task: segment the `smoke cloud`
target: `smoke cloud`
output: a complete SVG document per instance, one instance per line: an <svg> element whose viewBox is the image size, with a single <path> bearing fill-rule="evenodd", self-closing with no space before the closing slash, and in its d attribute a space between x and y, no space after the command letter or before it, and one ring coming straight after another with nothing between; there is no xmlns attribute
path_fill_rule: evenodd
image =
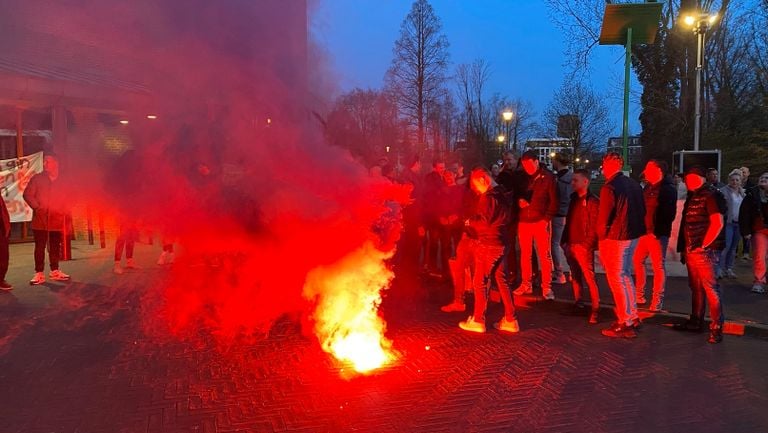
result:
<svg viewBox="0 0 768 433"><path fill-rule="evenodd" d="M302 1L117 0L108 2L87 0L3 0L2 9L16 12L0 19L11 38L4 39L21 62L53 63L73 89L90 92L91 104L104 106L116 119L128 116L129 125L120 125L125 146L105 157L103 148L86 148L72 135L65 146L58 146L77 206L103 211L123 220L134 220L174 241L182 252L168 279L149 287L145 296L146 330L166 329L184 337L203 329L225 338L265 333L279 316L290 314L301 316L310 331L317 320L316 306L330 301L326 293L340 290L315 281L307 287L307 276L346 272L339 264L353 266L372 259L384 285L392 278L385 268L379 268L391 254L400 229L396 203L406 203L409 191L369 176L366 169L342 149L326 146L314 110L326 101L307 84L323 81L312 76L323 67L322 59L307 37L307 4ZM77 125L85 117L77 112L70 119ZM346 283L342 290L355 291L355 284Z"/></svg>

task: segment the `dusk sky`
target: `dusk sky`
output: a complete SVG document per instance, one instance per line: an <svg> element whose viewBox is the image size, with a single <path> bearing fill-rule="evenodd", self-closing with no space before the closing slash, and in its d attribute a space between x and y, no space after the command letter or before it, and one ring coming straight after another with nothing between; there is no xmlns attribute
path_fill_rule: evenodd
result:
<svg viewBox="0 0 768 433"><path fill-rule="evenodd" d="M564 36L550 19L548 9L543 1L467 0L431 0L432 5L443 24L443 31L450 43L451 74L456 64L469 63L480 57L491 64L492 74L489 84L489 95L496 92L513 98L518 97L531 101L535 107L537 118L546 107L568 71L564 49ZM412 0L322 0L311 18L312 32L316 41L326 49L339 80L340 92L356 88L381 88L386 70L391 63L393 43L398 37L401 22L410 10ZM597 46L586 83L605 96L611 115L615 135L621 134L623 68L624 62L623 47ZM639 105L632 103L630 115L631 133L639 133ZM632 74L633 100L638 100L641 88Z"/></svg>

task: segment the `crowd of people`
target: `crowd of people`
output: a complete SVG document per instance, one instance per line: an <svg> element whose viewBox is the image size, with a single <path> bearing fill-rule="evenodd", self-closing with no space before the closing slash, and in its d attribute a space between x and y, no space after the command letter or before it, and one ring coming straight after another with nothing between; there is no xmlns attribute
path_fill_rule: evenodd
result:
<svg viewBox="0 0 768 433"><path fill-rule="evenodd" d="M64 246L65 227L69 210L66 201L67 194L63 190L64 186L60 180L59 159L55 153L45 153L43 160L43 172L33 175L23 193L24 200L32 210L32 219L30 223L34 241L34 273L29 285L41 285L46 282L45 269L46 249L48 254L49 280L68 282L72 278L60 269L60 263ZM122 260L123 252L125 252L126 262L125 268L133 269L137 267L133 258L134 246L140 234L135 221L123 218L120 222L115 242L114 263L113 273L123 274ZM11 224L8 210L4 201L0 199L0 214L2 218L4 230L0 233L0 291L9 291L14 288L6 279L10 260L9 243ZM171 264L174 260L173 244L171 240L163 239L163 251L158 261L158 265Z"/></svg>
<svg viewBox="0 0 768 433"><path fill-rule="evenodd" d="M588 312L588 323L599 323L600 296L595 276L595 256L599 255L615 305L616 320L601 333L609 337L636 338L639 325L638 305L646 304L650 311L662 310L666 288L666 258L671 240L675 240L679 260L686 265L692 296L692 311L688 320L675 326L679 330L704 332L705 308L709 304L709 343L721 342L724 319L719 278L735 278L734 265L739 242L743 242L744 255L751 255L754 276L752 292L765 293L768 246L768 171L753 182L746 167L729 172L726 185L720 184L717 169L694 166L673 175L665 161L652 158L644 167L639 182L623 173L623 156L611 151L601 160L605 182L597 194L590 191L591 173L583 169L572 169L567 155L555 155L552 171L540 162L536 151L526 151L522 156L510 151L503 153L503 165L495 172L479 165L466 174L460 164L434 160L431 171L424 176L420 160L415 159L400 176L399 182L412 185L413 202L403 208L403 230L398 248L397 277L427 273L453 283L453 301L441 308L446 312L466 312L465 293L469 288L474 294L474 311L458 326L470 332L486 332L486 312L489 296L497 294L504 306L504 317L494 326L501 331L516 333L520 330L512 295L540 294L546 300L556 299L551 285L571 283L576 310ZM35 241L33 286L45 283L45 253L47 248L51 280L68 281L71 277L59 269L66 214L60 187L58 158L53 154L44 155L43 171L31 178L23 196L33 212L31 226ZM121 220L115 246L114 273L123 274L122 258L125 251L127 268L134 268L133 251L139 233L134 221ZM8 270L10 221L4 202L0 200L0 213L5 227L0 238L0 290L12 290L5 277ZM158 265L174 262L173 242L165 239ZM393 176L392 170L385 165L371 168L371 176ZM647 289L646 260L650 259L653 272L651 287Z"/></svg>
<svg viewBox="0 0 768 433"><path fill-rule="evenodd" d="M511 150L503 154L503 165L496 170L475 166L467 175L458 163L447 169L444 161L434 160L430 173L423 175L420 161L415 159L398 180L413 185L414 202L404 209L404 230L399 247L398 276L424 272L453 283L453 301L441 308L446 312L466 312L465 291L470 288L474 294L474 310L458 326L467 331L486 332L486 312L489 296L498 296L504 307L504 316L494 327L507 333L520 331L512 295L538 294L548 301L556 299L551 284L572 284L575 310L588 312L588 323L599 323L600 296L595 276L596 252L601 260L615 306L615 321L601 333L609 337L634 338L640 325L637 306L645 304L650 311L662 311L666 286L666 256L672 239L681 262L686 265L692 296L692 311L688 320L675 326L676 330L705 332L705 308L709 304L709 343L721 342L724 319L719 278L734 277L733 264L740 238L746 239L744 251L752 254L754 277L753 292L764 293L766 281L766 254L768 247L768 172L760 176L758 184L750 184L746 167L729 173L727 185L718 184L717 170L694 166L681 173L671 173L666 161L654 159L647 162L638 181L624 174L624 158L613 151L604 156L601 169L606 181L597 194L590 191L591 173L583 169L572 169L567 155L555 155L552 170L540 163L537 152L529 151L520 156ZM646 261L650 260L654 278L647 288Z"/></svg>

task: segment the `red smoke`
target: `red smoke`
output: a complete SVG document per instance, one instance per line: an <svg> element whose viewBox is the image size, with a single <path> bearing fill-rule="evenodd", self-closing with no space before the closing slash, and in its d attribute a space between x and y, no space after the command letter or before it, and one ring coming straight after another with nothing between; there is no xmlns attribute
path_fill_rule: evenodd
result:
<svg viewBox="0 0 768 433"><path fill-rule="evenodd" d="M315 305L322 302L324 288L304 291L308 273L318 269L330 269L372 246L383 254L363 254L381 263L391 251L400 226L395 202L406 202L409 191L367 176L367 171L345 151L325 145L317 113L324 99L307 86L317 68L307 59L318 59L307 40L306 2L277 0L218 2L206 0L140 0L94 1L2 0L2 9L16 12L0 20L17 39L16 61L38 62L41 54L79 88L94 89L93 97L129 119L130 150L117 156L103 156L98 147L89 152L61 151L65 169L78 187L80 205L139 221L177 242L179 260L168 280L148 289L145 300L147 332L167 328L182 336L203 329L225 337L262 334L279 316L296 312L310 323ZM146 119L147 114L158 115L157 121ZM79 143L69 142L67 149L75 149ZM384 285L391 276L381 275Z"/></svg>

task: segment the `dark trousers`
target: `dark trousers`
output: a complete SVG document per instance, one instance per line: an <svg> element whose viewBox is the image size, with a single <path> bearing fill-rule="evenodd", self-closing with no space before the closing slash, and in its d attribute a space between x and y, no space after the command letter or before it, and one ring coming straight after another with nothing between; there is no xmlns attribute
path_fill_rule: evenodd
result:
<svg viewBox="0 0 768 433"><path fill-rule="evenodd" d="M483 244L479 242L475 250L475 273L473 279L473 287L475 300L474 311L474 317L476 321L484 323L490 284L491 280L495 280L504 306L505 318L510 321L516 319L515 308L509 284L508 262L509 246Z"/></svg>
<svg viewBox="0 0 768 433"><path fill-rule="evenodd" d="M519 262L519 258L517 250L518 234L518 221L512 221L510 225L508 242L509 250L507 264L509 275L509 279L510 285L515 285L518 276Z"/></svg>
<svg viewBox="0 0 768 433"><path fill-rule="evenodd" d="M449 264L449 259L455 256L453 249L457 247L462 235L463 228L460 224L459 226L455 225L441 225L440 248L440 254L441 272L446 279L450 278L451 274Z"/></svg>
<svg viewBox="0 0 768 433"><path fill-rule="evenodd" d="M427 243L424 251L424 267L430 271L436 271L438 268L438 259L439 243L443 229L439 222L432 222L425 224L425 228L427 237Z"/></svg>
<svg viewBox="0 0 768 433"><path fill-rule="evenodd" d="M34 254L35 268L35 272L43 272L45 265L45 251L47 245L49 256L50 267L51 271L59 270L59 261L62 249L62 232L58 231L37 230L33 230L35 245Z"/></svg>
<svg viewBox="0 0 768 433"><path fill-rule="evenodd" d="M1 234L0 232L0 281L4 281L7 274L8 269L9 265L9 240L7 236L6 237L3 229Z"/></svg>
<svg viewBox="0 0 768 433"><path fill-rule="evenodd" d="M570 244L565 247L567 261L571 271L571 279L575 301L580 302L583 291L583 286L582 279L586 283L590 296L592 309L595 310L599 309L599 292L595 277L594 266L594 259L595 249L589 247L581 244Z"/></svg>
<svg viewBox="0 0 768 433"><path fill-rule="evenodd" d="M121 261L123 249L125 249L126 257L128 259L132 259L134 250L135 242L138 238L138 231L135 226L129 225L121 225L119 235L116 241L114 258L115 262Z"/></svg>
<svg viewBox="0 0 768 433"><path fill-rule="evenodd" d="M721 328L724 322L721 292L715 274L716 256L717 252L708 250L696 250L698 251L686 253L686 264L688 272L689 282L692 293L692 309L691 320L703 322L707 301L709 306L711 321L711 328Z"/></svg>

